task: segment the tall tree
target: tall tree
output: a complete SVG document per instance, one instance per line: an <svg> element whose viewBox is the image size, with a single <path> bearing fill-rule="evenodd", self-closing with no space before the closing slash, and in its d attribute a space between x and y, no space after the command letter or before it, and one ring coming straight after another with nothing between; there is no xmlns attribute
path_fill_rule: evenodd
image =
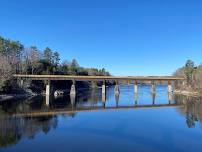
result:
<svg viewBox="0 0 202 152"><path fill-rule="evenodd" d="M53 59L53 54L52 50L48 47L46 47L44 51L44 59L49 62L52 63Z"/></svg>
<svg viewBox="0 0 202 152"><path fill-rule="evenodd" d="M77 72L79 65L77 61L75 60L77 59L73 59L71 64L70 67L71 74L76 75L77 73Z"/></svg>
<svg viewBox="0 0 202 152"><path fill-rule="evenodd" d="M10 80L12 75L13 74L11 65L8 61L6 57L2 54L0 52L0 91L4 90L4 88L7 84L8 80Z"/></svg>
<svg viewBox="0 0 202 152"><path fill-rule="evenodd" d="M35 74L35 72L38 66L39 66L39 62L40 58L39 52L37 48L38 47L32 46L29 48L28 49L28 62L31 68L31 74Z"/></svg>
<svg viewBox="0 0 202 152"><path fill-rule="evenodd" d="M191 82L192 78L193 78L193 74L195 70L195 66L193 61L191 60L187 60L186 64L185 65L185 73L187 80L187 82L190 86Z"/></svg>
<svg viewBox="0 0 202 152"><path fill-rule="evenodd" d="M59 54L58 52L54 52L53 56L54 70L56 72L58 72L58 67L60 59Z"/></svg>
<svg viewBox="0 0 202 152"><path fill-rule="evenodd" d="M46 49L45 47L44 54L44 59L46 63L47 61L46 66L47 64L46 69L46 73L49 74L53 73L53 65L52 67L53 61L53 53L51 49L47 47Z"/></svg>
<svg viewBox="0 0 202 152"><path fill-rule="evenodd" d="M58 52L54 52L53 57L54 64L57 66L59 65L60 57Z"/></svg>

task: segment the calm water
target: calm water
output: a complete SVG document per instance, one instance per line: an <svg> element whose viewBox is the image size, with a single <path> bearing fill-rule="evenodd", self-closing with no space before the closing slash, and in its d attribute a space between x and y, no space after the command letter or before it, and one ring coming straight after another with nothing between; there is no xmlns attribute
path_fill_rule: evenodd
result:
<svg viewBox="0 0 202 152"><path fill-rule="evenodd" d="M13 152L31 152L46 151L50 152L59 151L79 152L81 151L92 152L117 151L115 152L138 151L150 151L154 152L165 151L187 151L202 152L202 129L201 125L202 119L202 101L185 97L177 96L168 96L166 86L158 86L156 96L150 95L150 86L140 86L138 96L134 96L133 89L133 85L130 86L120 86L121 93L119 97L114 96L114 87L107 88L106 102L102 96L100 89L88 91L83 91L83 93L78 93L76 99L72 98L68 96L61 98L47 100L43 97L37 97L33 99L29 99L22 101L3 102L0 106L0 151Z"/></svg>

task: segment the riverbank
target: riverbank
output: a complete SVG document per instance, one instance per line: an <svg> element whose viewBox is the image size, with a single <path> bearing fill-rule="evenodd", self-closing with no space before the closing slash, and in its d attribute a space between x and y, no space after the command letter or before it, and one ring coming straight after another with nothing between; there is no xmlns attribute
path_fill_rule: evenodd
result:
<svg viewBox="0 0 202 152"><path fill-rule="evenodd" d="M4 95L0 95L0 102L2 102L12 100L17 100L26 98L32 96L28 94L2 94Z"/></svg>
<svg viewBox="0 0 202 152"><path fill-rule="evenodd" d="M1 94L0 97L0 102L2 102L12 100L17 100L24 99L29 97L33 97L39 95L45 96L46 95L45 91L41 91L43 92L36 94L38 93L34 93L29 90L27 90L27 92L20 93L18 94L19 93L5 94ZM81 87L77 88L77 91L78 93L84 90L95 89L99 89L102 87L98 86L94 88L90 87ZM65 94L69 95L70 89L59 89L57 90L56 90L53 92L58 91L63 93L61 94ZM106 87L108 87L107 85Z"/></svg>
<svg viewBox="0 0 202 152"><path fill-rule="evenodd" d="M202 95L198 92L194 91L180 90L175 90L174 93L176 94L188 96L193 97L201 97Z"/></svg>

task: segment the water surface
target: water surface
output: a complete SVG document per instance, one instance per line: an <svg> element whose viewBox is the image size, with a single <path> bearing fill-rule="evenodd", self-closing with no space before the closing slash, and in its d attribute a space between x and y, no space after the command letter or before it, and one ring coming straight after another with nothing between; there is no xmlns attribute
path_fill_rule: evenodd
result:
<svg viewBox="0 0 202 152"><path fill-rule="evenodd" d="M139 87L138 96L134 95L133 85L125 86L120 86L120 96L114 96L114 87L107 88L106 100L102 97L101 89L81 91L77 93L76 99L66 96L48 101L43 97L38 97L21 101L13 101L1 103L0 108L0 151L13 152L28 152L46 151L50 152L59 151L70 151L74 152L85 151L91 152L116 151L116 152L129 151L133 152L136 151L186 151L202 151L202 130L201 126L202 116L202 105L200 100L186 97L176 96L168 96L166 86L158 86L156 95L151 95L149 86L143 86Z"/></svg>

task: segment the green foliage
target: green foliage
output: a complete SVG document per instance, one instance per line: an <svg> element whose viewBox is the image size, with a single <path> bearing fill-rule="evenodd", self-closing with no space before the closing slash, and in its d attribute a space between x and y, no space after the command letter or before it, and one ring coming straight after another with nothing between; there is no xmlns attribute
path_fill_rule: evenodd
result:
<svg viewBox="0 0 202 152"><path fill-rule="evenodd" d="M45 47L44 54L44 59L48 62L52 63L52 59L53 55L51 54L53 54L51 49L47 47L46 49Z"/></svg>
<svg viewBox="0 0 202 152"><path fill-rule="evenodd" d="M195 70L196 69L193 61L191 60L187 60L187 61L184 68L184 72L186 76L187 80L187 83L190 84L193 76L193 74Z"/></svg>
<svg viewBox="0 0 202 152"><path fill-rule="evenodd" d="M176 82L175 83L175 88L178 89L182 90L193 91L202 92L202 65L196 66L192 60L187 60L187 61L183 67L178 69L177 70L174 74L176 76L182 77L186 78L186 83L178 82L180 81Z"/></svg>
<svg viewBox="0 0 202 152"><path fill-rule="evenodd" d="M60 54L56 51L54 51L48 47L46 47L42 53L36 46L32 46L28 48L24 48L24 47L20 42L16 41L12 41L8 39L4 39L3 37L0 37L0 54L3 58L5 60L0 60L9 68L1 67L0 68L1 75L0 80L0 89L2 89L8 86L10 82L14 82L9 80L13 79L7 75L11 76L18 73L25 74L51 74L72 75L96 75L100 76L109 75L111 74L104 69L88 68L81 67L78 63L76 59L73 59L72 62L67 62L69 61L65 60L61 63L60 62Z"/></svg>

